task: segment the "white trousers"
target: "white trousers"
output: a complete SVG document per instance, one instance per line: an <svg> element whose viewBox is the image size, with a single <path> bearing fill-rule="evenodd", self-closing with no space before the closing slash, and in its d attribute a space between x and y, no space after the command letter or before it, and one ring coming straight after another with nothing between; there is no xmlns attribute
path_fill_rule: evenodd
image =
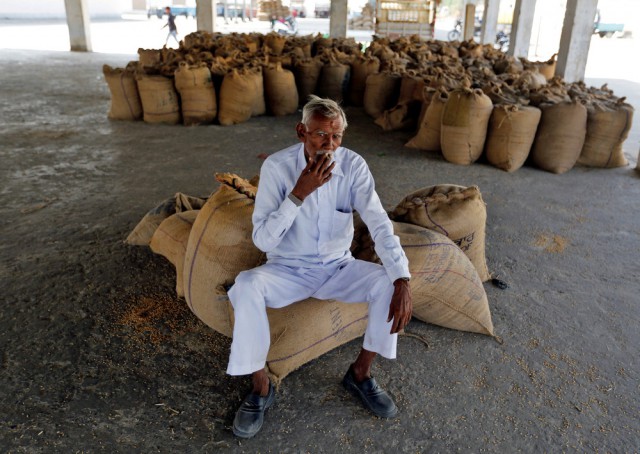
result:
<svg viewBox="0 0 640 454"><path fill-rule="evenodd" d="M390 334L392 322L387 323L389 308L394 287L382 265L352 259L327 268L297 268L276 264L266 264L251 270L241 272L229 292L229 297L234 309L235 320L231 350L227 373L231 375L246 375L264 368L270 345L270 332L266 308L281 308L309 297L321 299L333 299L348 303L360 303L365 302L369 304L368 322L362 347L392 360L396 356L397 334Z"/></svg>

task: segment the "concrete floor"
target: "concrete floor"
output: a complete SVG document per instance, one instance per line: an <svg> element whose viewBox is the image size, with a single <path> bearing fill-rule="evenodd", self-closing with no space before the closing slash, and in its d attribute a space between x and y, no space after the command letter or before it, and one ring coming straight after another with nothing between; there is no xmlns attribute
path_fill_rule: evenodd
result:
<svg viewBox="0 0 640 454"><path fill-rule="evenodd" d="M259 117L237 126L163 126L107 120L109 94L101 72L102 63L123 67L131 55L0 50L0 159L0 245L2 297L0 308L0 411L1 415L0 448L8 452L263 452L557 452L635 452L640 444L640 351L640 224L639 220L640 174L635 169L640 134L637 121L624 149L632 165L609 170L578 168L557 176L527 166L510 175L481 162L467 167L449 164L439 156L405 148L410 132L382 133L360 109L347 108L350 124L344 143L369 161L383 203L390 209L410 191L438 183L478 185L487 204L487 253L489 269L510 285L506 291L485 284L497 334L505 340L502 345L485 336L452 331L413 320L407 330L428 340L429 348L411 338L400 338L398 360L377 362L375 374L395 398L402 412L396 420L384 421L369 416L338 384L361 342L355 340L311 362L286 378L259 437L238 443L229 430L235 410L247 389L247 381L224 375L229 343L197 320L173 294L173 270L166 261L144 248L126 247L122 241L148 208L178 191L200 196L216 189L213 172L235 172L250 178L260 170L260 153L270 153L293 142L296 117ZM618 95L626 95L637 108L640 85L632 81L608 80ZM600 85L604 80L589 79L589 85Z"/></svg>

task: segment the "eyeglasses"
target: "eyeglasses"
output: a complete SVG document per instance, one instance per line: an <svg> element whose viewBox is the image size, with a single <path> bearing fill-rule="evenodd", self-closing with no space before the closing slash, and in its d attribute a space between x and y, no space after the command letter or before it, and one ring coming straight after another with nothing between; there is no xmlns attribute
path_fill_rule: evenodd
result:
<svg viewBox="0 0 640 454"><path fill-rule="evenodd" d="M309 135L310 135L315 138L322 140L326 139L330 134L324 131L314 131L310 133L307 131ZM337 140L342 140L344 134L340 133L333 133L331 136L334 140L339 141Z"/></svg>

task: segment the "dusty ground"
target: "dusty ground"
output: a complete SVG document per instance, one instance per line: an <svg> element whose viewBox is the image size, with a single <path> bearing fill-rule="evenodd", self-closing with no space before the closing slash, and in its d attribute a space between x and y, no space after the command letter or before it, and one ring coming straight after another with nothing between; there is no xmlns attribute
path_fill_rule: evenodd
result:
<svg viewBox="0 0 640 454"><path fill-rule="evenodd" d="M178 191L200 196L216 189L213 172L230 171L251 177L263 162L256 156L291 144L296 117L261 117L233 127L173 127L106 120L109 95L101 74L101 64L124 65L129 56L2 50L0 78L0 211L2 303L0 307L0 415L0 448L6 452L518 452L635 452L640 445L639 382L640 261L640 173L634 170L638 144L638 128L625 147L632 166L610 170L576 168L564 175L553 175L527 166L510 175L481 162L467 168L447 163L441 157L405 148L408 132L383 134L360 109L347 109L351 125L344 142L369 160L383 203L390 209L409 191L437 183L478 184L488 207L487 253L490 269L511 286L505 291L486 285L497 334L505 340L502 345L488 337L449 330L412 320L407 331L425 337L429 348L411 337L400 338L398 361L378 361L375 372L402 409L399 418L387 422L371 416L340 386L340 378L360 347L357 339L309 363L286 378L259 437L239 443L229 431L234 412L247 389L247 380L224 375L230 341L201 324L174 295L173 267L146 248L125 246L122 241L148 208ZM619 82L613 87L620 94L640 93L639 84Z"/></svg>

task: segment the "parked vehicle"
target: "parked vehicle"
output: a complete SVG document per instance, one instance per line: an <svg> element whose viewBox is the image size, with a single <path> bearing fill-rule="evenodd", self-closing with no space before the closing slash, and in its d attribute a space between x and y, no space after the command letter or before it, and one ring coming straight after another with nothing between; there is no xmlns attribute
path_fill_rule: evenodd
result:
<svg viewBox="0 0 640 454"><path fill-rule="evenodd" d="M196 6L171 5L170 7L173 15L176 16L192 17L196 17ZM165 7L149 7L147 11L147 17L149 18L155 15L157 17L160 19L165 15Z"/></svg>
<svg viewBox="0 0 640 454"><path fill-rule="evenodd" d="M298 31L298 27L297 22L294 16L290 15L285 18L281 18L276 20L272 22L272 30L280 34L287 35L295 35Z"/></svg>
<svg viewBox="0 0 640 454"><path fill-rule="evenodd" d="M603 23L601 11L597 10L594 22L593 30L593 34L598 34L602 38L606 37L608 38L613 37L617 33L620 35L624 35L624 23L604 22Z"/></svg>

